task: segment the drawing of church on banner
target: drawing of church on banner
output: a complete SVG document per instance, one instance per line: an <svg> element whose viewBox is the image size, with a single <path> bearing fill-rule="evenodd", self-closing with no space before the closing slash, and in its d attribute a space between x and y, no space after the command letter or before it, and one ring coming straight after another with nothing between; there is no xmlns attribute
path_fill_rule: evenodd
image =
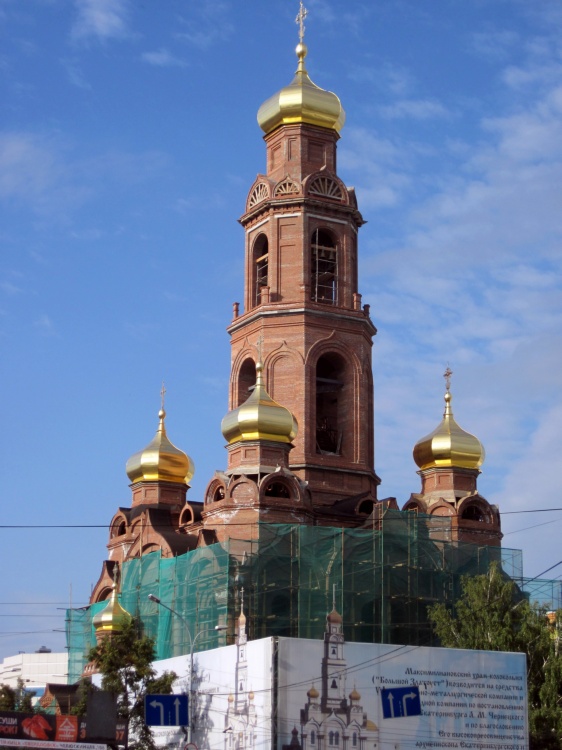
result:
<svg viewBox="0 0 562 750"><path fill-rule="evenodd" d="M243 595L245 590L241 590L241 606L236 635L236 646L237 650L235 672L235 691L228 696L228 707L225 717L225 750L254 750L255 746L257 718L253 691L248 689L248 667L246 649L247 645L246 624L246 617L244 613Z"/></svg>
<svg viewBox="0 0 562 750"><path fill-rule="evenodd" d="M299 742L298 731L296 727L292 730L291 744L283 746L283 750L375 750L378 746L378 726L368 719L361 704L361 696L355 686L347 698L345 694L347 665L344 656L344 642L342 616L337 612L334 598L333 609L326 617L326 631L324 635L324 652L322 662L321 695L313 683L307 694L307 703L301 711L301 737Z"/></svg>

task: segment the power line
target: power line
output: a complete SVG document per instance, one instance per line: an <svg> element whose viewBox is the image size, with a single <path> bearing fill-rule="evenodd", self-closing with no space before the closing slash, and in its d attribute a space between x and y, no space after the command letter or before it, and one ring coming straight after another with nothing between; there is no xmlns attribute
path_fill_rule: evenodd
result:
<svg viewBox="0 0 562 750"><path fill-rule="evenodd" d="M91 529L100 528L109 529L111 524L105 523L103 524L0 524L0 529ZM501 516L532 513L555 512L562 512L562 506L555 508L536 508L524 510L512 511L505 511L501 512ZM155 529L162 528L168 529L170 525L162 524L141 523L136 525L138 529L141 525L145 528L151 527ZM402 518L395 518L390 517L381 519L385 524L394 521L402 521ZM229 522L228 526L232 527L239 526L247 526L246 523ZM434 524L435 517L428 516ZM442 519L444 524L448 523L446 517Z"/></svg>

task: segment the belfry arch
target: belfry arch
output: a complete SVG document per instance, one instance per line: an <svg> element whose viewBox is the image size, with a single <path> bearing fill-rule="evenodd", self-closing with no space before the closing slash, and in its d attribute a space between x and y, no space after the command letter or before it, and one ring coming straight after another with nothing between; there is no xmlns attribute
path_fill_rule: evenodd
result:
<svg viewBox="0 0 562 750"><path fill-rule="evenodd" d="M317 228L313 233L311 239L311 265L310 284L312 301L333 305L338 304L338 247L337 242L332 232L324 228Z"/></svg>

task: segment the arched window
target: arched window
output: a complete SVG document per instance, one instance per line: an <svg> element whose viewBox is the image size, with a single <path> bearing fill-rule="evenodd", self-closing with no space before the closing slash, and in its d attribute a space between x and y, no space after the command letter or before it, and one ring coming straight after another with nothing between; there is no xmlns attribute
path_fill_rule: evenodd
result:
<svg viewBox="0 0 562 750"><path fill-rule="evenodd" d="M464 510L461 517L465 520L475 521L485 523L487 520L486 516L483 512L477 505L471 505Z"/></svg>
<svg viewBox="0 0 562 750"><path fill-rule="evenodd" d="M352 736L352 746L355 747L357 746L357 734L355 731Z"/></svg>
<svg viewBox="0 0 562 750"><path fill-rule="evenodd" d="M258 305L265 300L263 298L263 291L264 287L268 287L268 242L267 238L264 234L260 234L256 240L253 247L253 280L254 282L253 297L252 301L253 305Z"/></svg>
<svg viewBox="0 0 562 750"><path fill-rule="evenodd" d="M274 497L279 498L290 499L291 495L289 488L282 482L271 481L267 486L265 490L264 495L268 497Z"/></svg>
<svg viewBox="0 0 562 750"><path fill-rule="evenodd" d="M337 287L338 263L336 242L328 231L320 229L316 229L312 236L311 249L311 297L313 301L329 304L337 304Z"/></svg>
<svg viewBox="0 0 562 750"><path fill-rule="evenodd" d="M253 359L246 359L242 364L239 372L238 379L237 400L235 407L239 406L246 401L255 385L256 379L256 369Z"/></svg>
<svg viewBox="0 0 562 750"><path fill-rule="evenodd" d="M335 732L331 731L329 733L329 745L332 746L334 745L334 733Z"/></svg>
<svg viewBox="0 0 562 750"><path fill-rule="evenodd" d="M334 738L336 747L337 746L339 746L339 736L340 736L338 731L336 731Z"/></svg>
<svg viewBox="0 0 562 750"><path fill-rule="evenodd" d="M313 730L311 730L310 737L310 744L313 745L315 744L315 731Z"/></svg>
<svg viewBox="0 0 562 750"><path fill-rule="evenodd" d="M326 354L319 358L316 368L316 453L341 455L342 449L342 442L343 438L342 421L344 417L344 408L342 391L345 380L345 363L342 357L336 354Z"/></svg>

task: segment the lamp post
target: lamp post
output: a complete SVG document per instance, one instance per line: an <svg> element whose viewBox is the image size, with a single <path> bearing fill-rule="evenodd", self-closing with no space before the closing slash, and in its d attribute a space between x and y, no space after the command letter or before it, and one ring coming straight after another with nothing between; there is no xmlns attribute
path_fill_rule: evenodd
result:
<svg viewBox="0 0 562 750"><path fill-rule="evenodd" d="M185 626L189 640L190 652L189 692L189 723L187 729L187 744L191 743L192 731L192 721L193 693L193 670L194 648L198 638L203 634L213 630L218 632L227 630L227 626L223 626L217 625L212 628L205 628L197 632L193 638L186 618L181 614L161 601L158 597L153 594L149 594L148 599L158 605L166 609L181 619Z"/></svg>

